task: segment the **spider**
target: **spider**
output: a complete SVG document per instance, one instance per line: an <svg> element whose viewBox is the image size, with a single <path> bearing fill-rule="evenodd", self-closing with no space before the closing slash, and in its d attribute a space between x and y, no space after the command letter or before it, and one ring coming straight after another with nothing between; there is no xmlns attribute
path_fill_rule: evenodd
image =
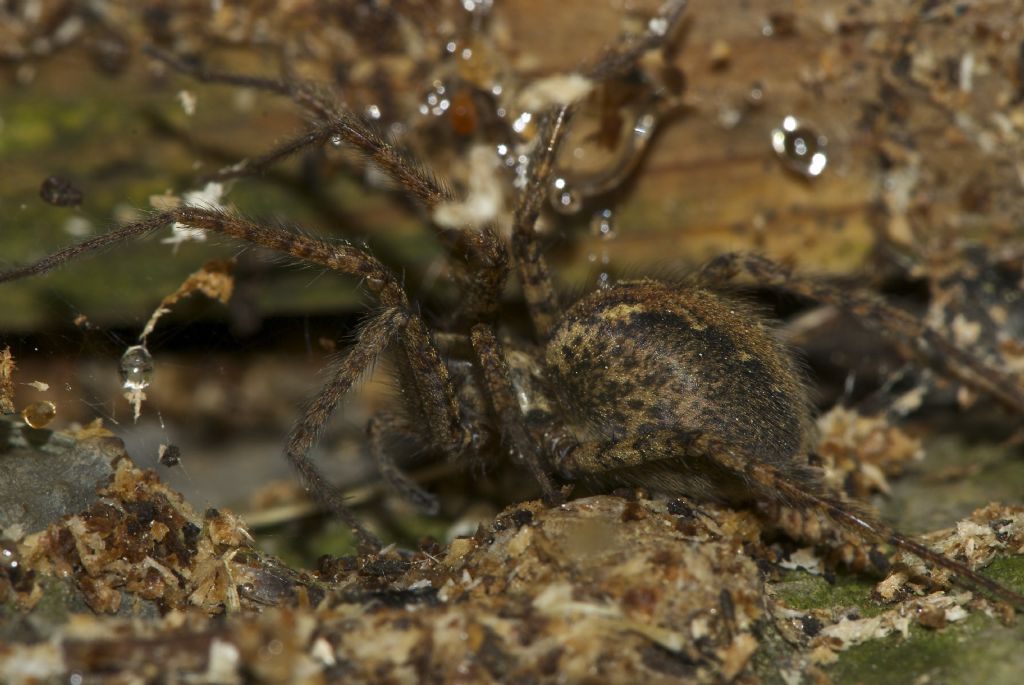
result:
<svg viewBox="0 0 1024 685"><path fill-rule="evenodd" d="M1024 394L1010 379L906 313L865 294L844 291L803 276L759 255L725 253L676 283L647 279L621 281L583 296L565 308L560 304L535 230L561 145L578 105L571 98L549 108L542 119L523 188L516 196L510 242L486 225L453 229L435 221L432 225L449 258L458 265L463 295L452 330L434 330L405 292L398 276L362 247L248 219L225 211L186 206L164 211L64 249L27 266L0 273L0 282L42 274L79 257L153 232L172 223L219 233L281 253L301 262L360 278L380 307L366 319L353 346L329 369L323 389L306 404L286 441L285 456L314 497L352 529L363 556L380 554L383 544L347 507L342 496L307 456L341 400L382 354L393 353L405 410L376 416L368 428L370 448L386 481L425 510L437 509L437 500L397 467L387 437L403 434L456 462L481 460L505 447L527 466L549 507L564 499L558 480L593 480L607 487L625 485L730 504L771 503L821 515L869 540L885 542L953 572L961 584L981 590L1024 611L1024 597L891 529L860 507L828 491L819 470L809 464L814 442L808 393L796 359L772 334L767 322L731 294L728 282L743 272L760 283L840 307L898 343L910 357L1024 414ZM309 131L246 165L245 171L262 168L300 149L339 140L361 152L431 215L459 198L420 163L409 158L361 118L304 84L215 74L190 67L163 53L153 52L167 62L204 80L242 83L289 95L314 113L317 121ZM685 1L669 1L644 34L625 40L580 75L590 84L627 71L645 52L662 46L679 22ZM522 289L535 337L529 342L507 339L497 330L501 291L513 269Z"/></svg>

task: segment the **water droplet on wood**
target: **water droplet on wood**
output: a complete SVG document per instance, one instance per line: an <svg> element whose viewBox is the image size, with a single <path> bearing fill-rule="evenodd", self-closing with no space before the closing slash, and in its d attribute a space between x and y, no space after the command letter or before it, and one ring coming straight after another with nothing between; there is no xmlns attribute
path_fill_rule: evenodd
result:
<svg viewBox="0 0 1024 685"><path fill-rule="evenodd" d="M30 404L25 407L21 413L22 418L29 427L38 429L46 426L56 417L56 407L54 403L46 400L42 400Z"/></svg>
<svg viewBox="0 0 1024 685"><path fill-rule="evenodd" d="M785 117L780 127L773 130L771 134L772 146L778 157L786 168L807 178L819 177L827 165L827 151L828 139L793 115Z"/></svg>

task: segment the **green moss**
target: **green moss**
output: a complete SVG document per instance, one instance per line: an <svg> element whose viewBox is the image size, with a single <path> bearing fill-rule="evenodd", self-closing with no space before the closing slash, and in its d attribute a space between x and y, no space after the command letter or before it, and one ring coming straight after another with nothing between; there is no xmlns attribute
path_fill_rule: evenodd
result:
<svg viewBox="0 0 1024 685"><path fill-rule="evenodd" d="M815 576L803 571L788 571L781 580L772 584L779 598L788 607L803 611L839 607L857 607L861 616L872 616L884 611L885 607L872 600L871 595L874 585L870 579L846 575L837 576L834 583L830 583L820 576Z"/></svg>
<svg viewBox="0 0 1024 685"><path fill-rule="evenodd" d="M51 576L40 576L39 584L42 590L42 597L33 609L33 614L50 624L55 625L63 624L67 619L69 611L76 604L74 600L74 593L68 583ZM81 599L76 603L81 605Z"/></svg>
<svg viewBox="0 0 1024 685"><path fill-rule="evenodd" d="M828 670L835 684L871 683L877 685L902 685L921 681L922 677L928 676L928 682L952 685L982 683L989 685L1017 685L1024 670L1024 654L1020 648L1024 630L1020 626L1012 628L1006 627L981 614L975 614L964 621L939 630L929 630L913 626L907 639L897 635L864 643L842 653L838 662Z"/></svg>
<svg viewBox="0 0 1024 685"><path fill-rule="evenodd" d="M867 683L882 685L919 682L920 677L929 676L929 682L953 685L979 683L998 685L1017 685L1024 670L1024 625L1007 627L985 614L975 613L965 620L938 630L929 630L913 625L907 638L897 634L866 642L841 653L837 662L826 670L836 685ZM863 618L884 612L887 607L870 599L873 584L870 580L848 576L839 576L834 584L802 571L788 571L781 580L773 584L779 599L792 608L804 611L819 608L856 607ZM755 660L755 670L768 683L782 682L778 664L789 663L797 651L766 626L762 639L762 646ZM999 557L985 569L985 575L1016 590L1024 589L1024 556Z"/></svg>
<svg viewBox="0 0 1024 685"><path fill-rule="evenodd" d="M23 150L35 149L50 145L56 137L56 130L49 120L35 116L18 116L19 112L15 111L14 115L9 117L4 126L0 135L0 154L7 155Z"/></svg>
<svg viewBox="0 0 1024 685"><path fill-rule="evenodd" d="M342 523L334 519L313 518L302 522L296 522L258 533L257 544L264 551L279 557L291 568L312 568L322 555L341 556L355 553L356 548L353 533ZM428 537L443 540L452 523L450 519L422 515L412 510L379 522L383 539L396 541L399 546L408 549L415 549L423 538Z"/></svg>
<svg viewBox="0 0 1024 685"><path fill-rule="evenodd" d="M1024 554L1015 556L999 557L992 561L983 571L984 575L1020 593L1024 593Z"/></svg>
<svg viewBox="0 0 1024 685"><path fill-rule="evenodd" d="M835 666L829 669L835 683L852 683L867 682L883 685L887 683L911 684L918 677L929 672L948 671L953 661L957 658L959 642L965 634L976 632L980 620L972 617L964 625L931 632L920 628L912 628L907 639L895 634L881 639L869 641L843 652Z"/></svg>
<svg viewBox="0 0 1024 685"><path fill-rule="evenodd" d="M307 521L300 521L258 532L256 536L257 546L264 552L278 557L289 567L295 569L310 569L315 567L318 558L323 555L339 556L354 553L355 549L354 537L349 529L338 522L330 521L323 525L319 519L311 519Z"/></svg>
<svg viewBox="0 0 1024 685"><path fill-rule="evenodd" d="M409 548L415 549L424 538L432 538L436 540L444 540L453 523L450 519L424 515L413 512L409 513L392 521L392 528L388 534L398 540L400 545Z"/></svg>

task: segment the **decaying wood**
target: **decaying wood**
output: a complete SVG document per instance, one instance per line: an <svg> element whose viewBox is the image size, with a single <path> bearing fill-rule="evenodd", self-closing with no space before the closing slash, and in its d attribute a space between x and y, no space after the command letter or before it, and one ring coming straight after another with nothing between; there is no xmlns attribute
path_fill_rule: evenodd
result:
<svg viewBox="0 0 1024 685"><path fill-rule="evenodd" d="M1013 2L932 6L925 3L877 2L867 5L828 1L817 3L693 3L671 59L686 77L683 105L663 122L646 160L623 194L590 203L555 247L568 286L592 278L596 269L632 272L694 264L725 250L754 248L817 271L844 275L864 268L871 254L896 250L915 262L950 244L969 239L992 243L1018 236L1024 209L1019 201L1024 113L1020 51L1024 36ZM57 165L74 170L88 191L84 212L97 227L108 225L114 204L145 206L147 197L169 187L163 179L192 174L195 157L205 158L206 169L257 154L302 125L294 106L277 96L250 92L243 108L233 87L186 84L198 101L194 116L185 115L174 97L182 82L154 81L150 66L139 54L126 61L115 81L96 70L79 71L80 59L93 43L83 39L60 53L25 59L2 86L5 99L45 108L56 102L89 103L109 111L111 95L121 103L126 123L154 117L159 127L85 120L82 133L66 140L61 127L33 134L18 117L8 117L5 188L13 205L36 198L40 181ZM497 4L491 21L495 59L521 80L572 69L657 3L639 3L631 11L572 0L555 5L519 0ZM288 206L261 208L319 228L369 236L381 253L401 252L402 266L414 273L427 273L436 253L418 218L385 194L361 192L359 180L340 178L322 191L285 200ZM271 30L269 42L295 31L308 48L297 64L308 77L331 81L331 59L346 54L303 5L275 10L280 14L262 30L244 8L231 6L194 33L187 14L175 15L169 30L180 30L179 50L200 51L212 65L274 75L273 57L243 46L252 31ZM401 51L389 46L347 57L344 95L357 110L378 102L397 112L413 112L430 80ZM770 135L786 115L795 115L829 138L827 170L811 182L785 170L770 147ZM54 208L4 220L35 237L32 249L5 250L5 259L24 259L42 249L41 235L63 244L67 208ZM97 176L99 158L148 170L122 179L153 178L149 191L118 187L118 174ZM608 241L586 229L592 211L613 208L617 237ZM145 40L141 13L121 8L111 10L127 39ZM266 304L269 309L306 310L323 306L317 296L307 293ZM412 2L406 10L427 24L455 8L428 10ZM105 294L88 309L103 324ZM447 174L451 151L431 161ZM333 301L341 306L352 298L335 290ZM30 310L12 321L39 317Z"/></svg>

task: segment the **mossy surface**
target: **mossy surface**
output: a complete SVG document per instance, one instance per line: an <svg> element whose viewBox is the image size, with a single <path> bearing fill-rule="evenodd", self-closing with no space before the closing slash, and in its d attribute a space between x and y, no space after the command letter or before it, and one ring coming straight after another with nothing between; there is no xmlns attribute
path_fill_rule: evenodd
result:
<svg viewBox="0 0 1024 685"><path fill-rule="evenodd" d="M37 80L28 86L0 85L0 173L4 185L0 200L0 268L26 263L151 211L151 195L178 194L200 187L202 174L266 151L304 126L291 102L259 94L254 108L240 109L231 88L198 85L185 79L153 79L141 62L116 79L79 68L72 59L57 58L41 66ZM141 326L159 301L206 261L239 254L238 243L217 237L176 250L160 241L170 232L103 251L51 274L4 285L4 329L28 331L55 325L65 326L81 312L97 327ZM321 183L302 183L298 162L292 160L262 177L231 182L226 200L246 216L296 225L316 233L366 242L387 263L411 276L410 285L415 291L419 276L439 252L423 221L387 191L368 191L359 177L340 167ZM271 264L261 271L253 288L260 313L266 316L364 310L365 298L354 281L318 277L319 273ZM53 174L67 179L84 194L79 207L58 207L47 204L38 195L42 181ZM175 97L182 86L196 92L199 105L194 118L185 115Z"/></svg>
<svg viewBox="0 0 1024 685"><path fill-rule="evenodd" d="M927 675L928 682L952 685L972 685L982 683L989 685L1012 685L1019 683L1024 669L1024 652L1020 649L1024 635L1024 626L1006 627L984 615L976 614L959 623L937 630L912 627L908 638L895 635L861 644L843 653L837 663L827 670L836 685L863 683L882 685L902 685L921 681Z"/></svg>
<svg viewBox="0 0 1024 685"><path fill-rule="evenodd" d="M929 682L953 685L983 683L990 685L1017 685L1024 670L1024 625L1006 625L984 613L973 613L964 620L934 630L912 625L907 637L897 634L866 642L839 653L836 663L823 668L835 685L903 685L927 676ZM779 599L788 607L799 610L848 608L864 618L883 613L888 607L870 598L873 584L868 580L842 574L832 583L803 571L791 571L773 585ZM770 625L762 629L760 650L755 660L756 670L766 683L785 683L779 665L800 663L796 647L786 642ZM986 575L1019 591L1024 585L1024 557L999 557L983 571Z"/></svg>
<svg viewBox="0 0 1024 685"><path fill-rule="evenodd" d="M804 571L788 571L781 580L772 584L780 600L788 607L803 611L814 609L841 607L855 607L861 617L877 615L885 610L884 606L872 600L871 595L874 585L869 578L861 578L845 574L837 576L831 583L821 576L813 575Z"/></svg>
<svg viewBox="0 0 1024 685"><path fill-rule="evenodd" d="M1016 685L1024 672L1024 625L1007 626L984 613L974 612L966 619L933 631L913 624L907 637L896 634L861 644L839 653L837 662L823 669L836 685L891 685L920 682L958 684ZM912 474L892 481L893 495L879 502L884 517L897 527L913 534L950 526L957 520L992 501L1019 503L1022 461L1009 455L997 439L971 439L971 423L963 418L946 433L931 435L926 441L926 460L914 466ZM790 608L799 610L848 608L864 619L886 611L890 607L871 598L876 579L844 571L837 574L834 584L803 571L789 571L773 584L777 598ZM798 651L769 626L764 627L756 660L758 673L766 683L785 683L779 671L782 664L798 663ZM986 576L1017 591L1024 592L1024 555L998 557L980 571Z"/></svg>

